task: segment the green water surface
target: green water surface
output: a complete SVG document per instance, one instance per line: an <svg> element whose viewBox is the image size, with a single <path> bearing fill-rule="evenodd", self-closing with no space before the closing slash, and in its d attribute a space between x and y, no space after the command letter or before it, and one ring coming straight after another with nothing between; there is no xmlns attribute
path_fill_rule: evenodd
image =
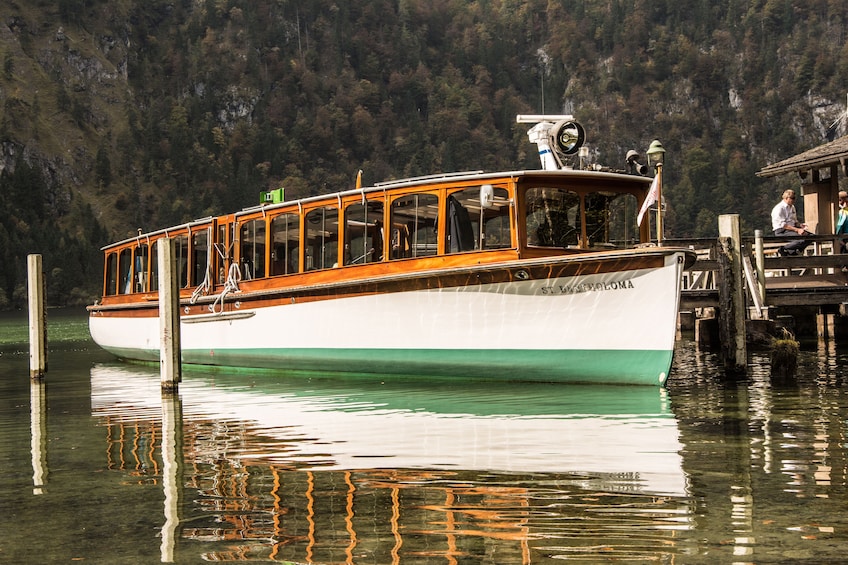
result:
<svg viewBox="0 0 848 565"><path fill-rule="evenodd" d="M162 398L155 367L122 364L89 342L83 311L50 311L49 370L42 384L29 382L26 315L0 316L0 563L205 563L211 561L323 563L605 563L833 563L842 561L848 541L848 493L846 352L839 344L825 342L804 348L795 379L771 379L767 354L751 353L747 377L737 381L725 380L715 355L680 341L667 388L496 383L455 386L446 383L349 381L313 373L285 376L268 372L186 371L178 396ZM401 429L343 429L325 437L308 436L309 422L349 422L355 428L359 417L366 421L440 423L418 436L433 444L462 441L471 462L475 455L523 454L524 471L507 471L478 460L462 468L437 459L412 467L396 465L402 451L413 454L419 446L398 444L394 457L385 442ZM604 446L573 436L589 422L594 431L644 430L643 442L671 430L655 447L665 449L678 468L604 473L630 465ZM508 436L512 445L498 446L480 434L549 421L559 435ZM588 454L585 464L546 465L564 444ZM680 492L650 492L647 475L682 479ZM338 463L352 446L339 437L361 438L346 467Z"/></svg>

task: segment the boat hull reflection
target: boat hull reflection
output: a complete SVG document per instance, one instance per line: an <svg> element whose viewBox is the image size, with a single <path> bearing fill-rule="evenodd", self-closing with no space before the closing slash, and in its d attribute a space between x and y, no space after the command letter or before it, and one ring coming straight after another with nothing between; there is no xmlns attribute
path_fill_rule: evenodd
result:
<svg viewBox="0 0 848 565"><path fill-rule="evenodd" d="M482 392L479 387L445 384L376 384L325 379L273 379L261 374L247 376L242 372L235 376L218 373L190 373L180 386L185 422L211 420L242 437L228 440L225 447L212 442L201 448L240 460L256 460L300 470L411 469L473 470L512 473L567 473L581 476L595 489L651 494L684 495L686 490L677 425L663 390L644 387L605 387L534 384L490 385ZM95 415L108 417L111 423L142 418L161 419L160 381L154 371L120 364L95 366L92 370L92 408Z"/></svg>
<svg viewBox="0 0 848 565"><path fill-rule="evenodd" d="M630 562L670 562L693 551L680 531L692 529L692 511L681 460L677 426L661 390L645 387L526 385L456 386L452 384L383 384L310 378L277 379L263 374L186 374L180 386L179 401L161 393L160 380L154 371L120 364L95 366L91 371L92 411L106 430L108 469L131 476L128 488L161 487L165 500L160 532L162 561L181 562L181 555L206 561L282 561L298 563L415 563L423 565L465 562L539 564L567 559L598 563L611 556Z"/></svg>

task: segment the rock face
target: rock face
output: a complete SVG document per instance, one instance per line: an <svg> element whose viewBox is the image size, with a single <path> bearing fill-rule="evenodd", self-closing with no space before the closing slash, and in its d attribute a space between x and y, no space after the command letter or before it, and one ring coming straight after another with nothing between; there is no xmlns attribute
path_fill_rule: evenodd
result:
<svg viewBox="0 0 848 565"><path fill-rule="evenodd" d="M20 162L39 172L44 182L45 203L58 218L67 212L73 195L86 185L94 185L94 157L103 140L121 131L124 118L123 107L132 101L127 81L128 41L116 34L98 30L88 31L78 26L55 25L38 19L42 11L6 5L0 7L0 39L3 77L0 81L0 105L2 112L0 147L0 172L13 174Z"/></svg>
<svg viewBox="0 0 848 565"><path fill-rule="evenodd" d="M66 213L73 199L78 198L91 204L107 226L118 219L113 212L121 203L138 199L139 183L145 183L149 192L156 181L140 181L139 162L124 149L130 136L150 135L147 112L135 94L129 78L131 65L140 58L131 38L144 25L123 1L100 6L101 13L78 17L61 16L42 7L23 7L18 3L0 4L0 164L0 172L13 173L20 162L39 172L45 183L45 202L59 218ZM185 98L203 102L223 132L232 132L241 123L251 124L262 93L256 88L243 85L226 85L213 89L203 82L188 83L174 89L177 108ZM167 155L167 143L162 150Z"/></svg>
<svg viewBox="0 0 848 565"><path fill-rule="evenodd" d="M5 172L13 174L18 163L25 163L32 168L38 171L45 184L44 189L45 204L55 215L60 217L67 213L72 199L70 186L80 186L82 182L72 164L66 161L60 156L53 156L42 153L34 145L24 145L16 141L1 141L0 146L0 173ZM85 151L80 146L79 151Z"/></svg>

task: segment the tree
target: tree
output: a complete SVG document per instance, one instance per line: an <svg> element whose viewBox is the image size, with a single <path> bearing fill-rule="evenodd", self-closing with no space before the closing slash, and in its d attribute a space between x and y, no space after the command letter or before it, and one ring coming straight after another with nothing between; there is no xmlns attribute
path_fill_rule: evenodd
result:
<svg viewBox="0 0 848 565"><path fill-rule="evenodd" d="M95 174L100 188L107 188L111 183L111 166L109 158L109 153L106 147L101 145L97 152L95 160Z"/></svg>

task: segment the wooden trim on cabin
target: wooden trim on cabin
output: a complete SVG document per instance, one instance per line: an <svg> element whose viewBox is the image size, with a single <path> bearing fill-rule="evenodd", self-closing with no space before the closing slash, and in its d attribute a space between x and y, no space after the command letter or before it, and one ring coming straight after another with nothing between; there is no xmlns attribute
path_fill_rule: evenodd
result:
<svg viewBox="0 0 848 565"><path fill-rule="evenodd" d="M510 261L591 253L587 234L586 193L610 191L634 196L638 206L647 193L651 179L610 173L530 171L490 175L471 175L404 184L395 188L378 187L247 209L242 212L199 220L124 241L105 248L103 305L148 304L156 295L151 283L156 268L152 263L156 241L162 237L186 237L188 244L184 252L184 266L179 267L181 297L186 300L202 285L201 274L195 269L193 236L204 229L209 235L206 249L214 250L208 287L197 302L216 296L225 287L221 272L226 276L232 264L243 265L242 228L249 222L260 221L264 229L263 274L259 278L238 281L243 296L266 293L278 293L281 284L291 287L346 284L350 281L372 278L380 279L400 273L414 277L425 271L466 267L470 263L481 265ZM469 189L476 189L485 184L505 190L510 212L498 217L508 218L510 247L448 253L448 196ZM524 198L518 197L522 187L548 187L568 190L578 195L580 204L580 239L574 248L529 245L526 221L527 206ZM393 205L399 199L416 194L432 194L438 199L438 215L435 224L435 255L411 258L391 258ZM346 252L346 213L349 206L361 202L380 202L382 206L382 260L363 264L344 264ZM338 210L336 237L336 265L329 266L323 261L319 269L307 270L307 217L311 212L328 207ZM272 275L273 240L272 220L285 214L297 214L300 219L297 236L298 273ZM134 254L140 237L144 237L148 246L145 289L122 294L120 255L125 249ZM106 289L109 257L115 255L115 288ZM638 230L643 242L648 232L645 225ZM136 260L132 254L130 261L133 278ZM225 249L223 258L216 247Z"/></svg>
<svg viewBox="0 0 848 565"><path fill-rule="evenodd" d="M550 257L535 260L513 261L491 265L461 265L433 270L415 272L403 271L354 279L295 284L294 280L287 286L253 290L228 294L223 306L225 313L265 307L373 295L479 286L529 280L543 280L663 267L666 256L673 250L659 250L636 254L624 251L614 255L583 254L551 259ZM158 317L158 303L149 301L134 301L88 307L92 315L131 317ZM209 308L219 297L210 295L190 304L185 297L181 302L181 313L186 316L209 314Z"/></svg>

